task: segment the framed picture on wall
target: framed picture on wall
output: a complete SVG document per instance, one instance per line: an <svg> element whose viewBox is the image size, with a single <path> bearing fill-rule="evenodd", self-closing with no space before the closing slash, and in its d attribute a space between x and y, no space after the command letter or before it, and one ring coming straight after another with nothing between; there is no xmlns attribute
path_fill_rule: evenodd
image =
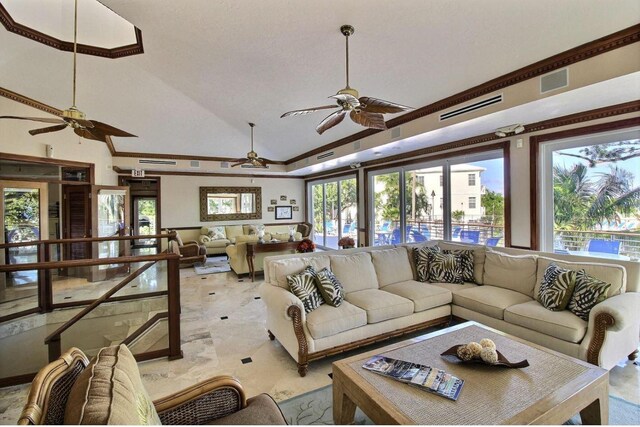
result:
<svg viewBox="0 0 640 427"><path fill-rule="evenodd" d="M274 212L275 210L276 209L272 206L268 206L267 208L268 212Z"/></svg>
<svg viewBox="0 0 640 427"><path fill-rule="evenodd" d="M285 195L280 195L280 201L285 201L287 200L287 196Z"/></svg>
<svg viewBox="0 0 640 427"><path fill-rule="evenodd" d="M292 205L296 205L296 200L294 199L292 199L288 202Z"/></svg>
<svg viewBox="0 0 640 427"><path fill-rule="evenodd" d="M299 208L299 206L293 206L293 211L297 211L301 210Z"/></svg>
<svg viewBox="0 0 640 427"><path fill-rule="evenodd" d="M271 199L270 202L271 205L277 205L277 200L275 199Z"/></svg>
<svg viewBox="0 0 640 427"><path fill-rule="evenodd" d="M292 219L292 206L276 206L275 209L275 219L278 220Z"/></svg>

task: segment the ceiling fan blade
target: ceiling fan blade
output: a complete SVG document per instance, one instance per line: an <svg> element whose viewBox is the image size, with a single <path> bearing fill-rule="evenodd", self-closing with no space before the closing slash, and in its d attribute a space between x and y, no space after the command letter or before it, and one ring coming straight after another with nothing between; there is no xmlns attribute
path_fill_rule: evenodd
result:
<svg viewBox="0 0 640 427"><path fill-rule="evenodd" d="M65 123L63 119L57 118L45 118L29 117L7 116L0 116L0 119L12 119L25 120L41 122L46 123L53 123L58 124Z"/></svg>
<svg viewBox="0 0 640 427"><path fill-rule="evenodd" d="M250 163L249 159L239 159L237 160L242 160L238 162L231 165L231 167L235 167L240 166L244 164Z"/></svg>
<svg viewBox="0 0 640 427"><path fill-rule="evenodd" d="M390 102L375 98L369 97L360 97L360 109L366 112L371 113L379 113L383 114L390 113L396 113L410 110L413 108L399 104Z"/></svg>
<svg viewBox="0 0 640 427"><path fill-rule="evenodd" d="M258 158L253 158L250 163L255 167L258 168L268 168L268 167L264 161L262 159Z"/></svg>
<svg viewBox="0 0 640 427"><path fill-rule="evenodd" d="M74 128L74 132L81 137L87 139L99 141L106 142L106 135L100 132L95 129Z"/></svg>
<svg viewBox="0 0 640 427"><path fill-rule="evenodd" d="M333 98L344 103L346 103L350 105L355 108L359 106L360 102L357 98L352 95L345 93L338 93L338 94L330 96L329 98Z"/></svg>
<svg viewBox="0 0 640 427"><path fill-rule="evenodd" d="M68 125L65 123L54 126L42 128L37 129L29 130L30 135L37 135L39 134L53 132L65 129Z"/></svg>
<svg viewBox="0 0 640 427"><path fill-rule="evenodd" d="M356 123L368 128L379 129L386 129L386 126L384 118L381 113L370 113L363 110L352 110L350 114L350 118Z"/></svg>
<svg viewBox="0 0 640 427"><path fill-rule="evenodd" d="M137 136L104 123L98 121L92 120L88 120L88 122L92 123L92 127L94 127L99 130L103 133L107 135L119 137L137 137Z"/></svg>
<svg viewBox="0 0 640 427"><path fill-rule="evenodd" d="M80 126L86 128L93 128L94 124L90 120L67 117L62 118L68 123L70 124L75 123Z"/></svg>
<svg viewBox="0 0 640 427"><path fill-rule="evenodd" d="M346 110L339 110L334 112L328 116L316 127L316 131L320 134L324 133L327 130L335 126L341 122L344 118L346 114Z"/></svg>
<svg viewBox="0 0 640 427"><path fill-rule="evenodd" d="M336 105L327 105L325 106L315 107L307 109L297 110L287 112L282 115L281 114L281 118L292 116L304 115L310 113L312 113L321 110L328 109L332 109L336 108Z"/></svg>
<svg viewBox="0 0 640 427"><path fill-rule="evenodd" d="M267 164L271 163L272 164L276 162L274 161L263 157L259 157L258 159L263 162L265 163L263 164Z"/></svg>

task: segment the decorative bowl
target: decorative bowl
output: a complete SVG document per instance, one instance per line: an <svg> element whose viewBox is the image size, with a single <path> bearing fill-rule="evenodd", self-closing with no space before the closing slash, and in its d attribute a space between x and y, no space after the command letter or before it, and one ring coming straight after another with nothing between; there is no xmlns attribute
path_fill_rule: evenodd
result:
<svg viewBox="0 0 640 427"><path fill-rule="evenodd" d="M467 361L463 360L458 357L457 352L458 348L465 344L460 345L456 345L445 351L446 352L441 353L441 357L449 362L467 364L480 364L490 366L497 366L511 368L521 368L528 367L529 363L526 359L522 361L514 363L509 361L501 352L496 350L498 357L498 362L494 364L487 363L481 359L477 359L475 358Z"/></svg>

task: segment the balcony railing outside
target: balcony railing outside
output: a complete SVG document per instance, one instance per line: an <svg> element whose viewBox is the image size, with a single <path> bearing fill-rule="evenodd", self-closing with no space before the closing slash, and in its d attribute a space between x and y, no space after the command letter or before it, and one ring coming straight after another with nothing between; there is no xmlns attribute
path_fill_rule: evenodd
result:
<svg viewBox="0 0 640 427"><path fill-rule="evenodd" d="M604 240L621 241L619 254L628 257L632 260L640 260L640 232L624 232L602 231L578 231L554 230L554 251L586 251L590 240L595 239Z"/></svg>

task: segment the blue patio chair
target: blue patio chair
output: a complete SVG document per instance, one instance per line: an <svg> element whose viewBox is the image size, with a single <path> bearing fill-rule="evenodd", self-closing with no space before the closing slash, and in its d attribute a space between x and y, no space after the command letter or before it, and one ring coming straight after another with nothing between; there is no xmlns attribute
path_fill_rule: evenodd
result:
<svg viewBox="0 0 640 427"><path fill-rule="evenodd" d="M412 237L414 242L423 242L429 240L427 236L423 235L423 234L416 230L411 230L411 237Z"/></svg>
<svg viewBox="0 0 640 427"><path fill-rule="evenodd" d="M380 231L386 232L390 231L391 222L389 221L383 221L383 222L380 228Z"/></svg>
<svg viewBox="0 0 640 427"><path fill-rule="evenodd" d="M491 247L495 247L502 238L502 236L499 236L495 237L491 237L487 239L485 245Z"/></svg>
<svg viewBox="0 0 640 427"><path fill-rule="evenodd" d="M613 241L607 240L593 239L589 241L587 250L590 252L595 252L615 254L619 254L620 248L620 241Z"/></svg>
<svg viewBox="0 0 640 427"><path fill-rule="evenodd" d="M390 243L393 244L401 244L402 242L401 238L402 240L401 232L400 228L396 228L392 231Z"/></svg>
<svg viewBox="0 0 640 427"><path fill-rule="evenodd" d="M479 242L480 232L479 230L462 230L460 233L460 241L466 242L469 243L477 243Z"/></svg>
<svg viewBox="0 0 640 427"><path fill-rule="evenodd" d="M452 238L454 239L460 237L460 233L462 229L461 227L454 227L452 233Z"/></svg>
<svg viewBox="0 0 640 427"><path fill-rule="evenodd" d="M343 235L349 233L351 225L350 223L345 223L343 226L343 232L342 230Z"/></svg>
<svg viewBox="0 0 640 427"><path fill-rule="evenodd" d="M327 234L333 234L335 231L335 227L333 223L333 221L326 221L325 224L325 230Z"/></svg>

